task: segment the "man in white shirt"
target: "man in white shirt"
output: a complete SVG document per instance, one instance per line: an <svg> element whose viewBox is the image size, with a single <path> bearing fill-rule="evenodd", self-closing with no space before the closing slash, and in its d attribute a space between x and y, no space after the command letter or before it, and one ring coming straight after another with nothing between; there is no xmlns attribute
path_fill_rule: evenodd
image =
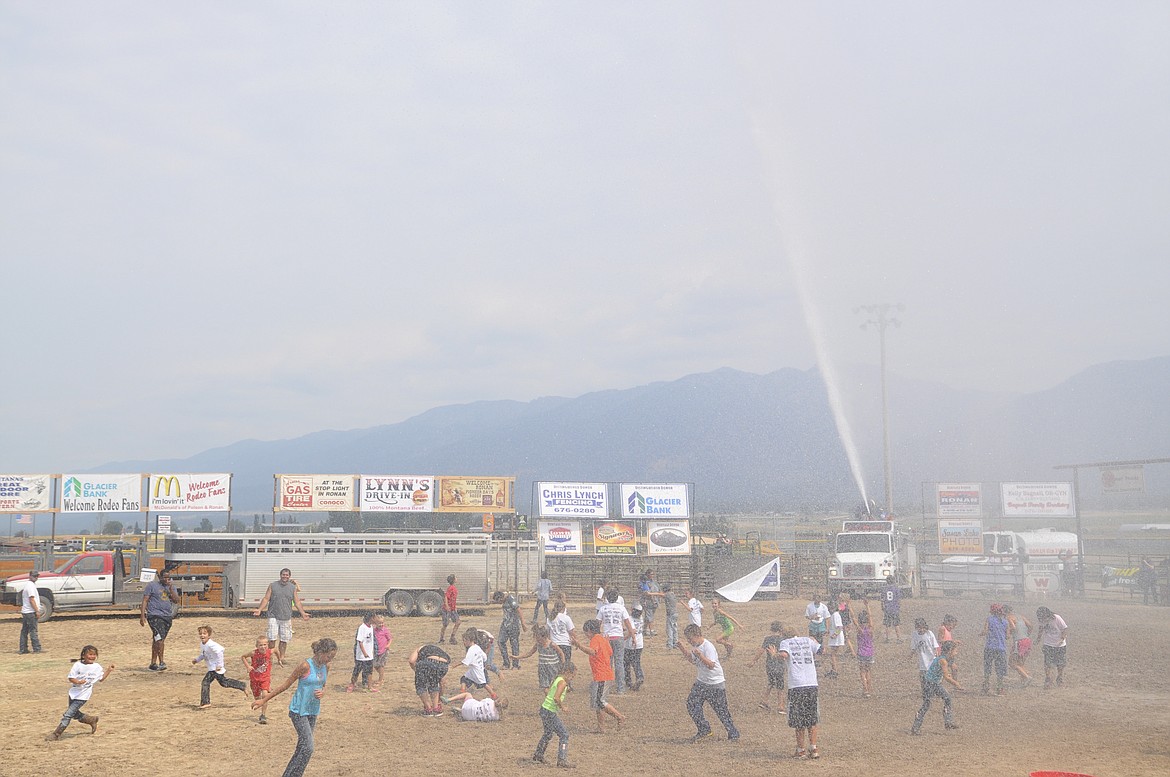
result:
<svg viewBox="0 0 1170 777"><path fill-rule="evenodd" d="M21 589L21 607L22 625L20 635L19 654L29 654L29 641L35 654L43 652L38 633L38 619L43 611L36 583L40 573L35 570L28 573L28 578Z"/></svg>
<svg viewBox="0 0 1170 777"><path fill-rule="evenodd" d="M684 638L678 646L685 658L696 666L697 675L686 703L688 712L696 724L697 732L690 742L698 742L712 735L711 727L703 712L703 703L709 703L726 730L728 741L737 741L740 735L733 722L727 703L725 679L715 646L703 637L701 627L691 623L684 630Z"/></svg>
<svg viewBox="0 0 1170 777"><path fill-rule="evenodd" d="M623 694L625 689L625 681L624 638L636 635L629 613L621 602L616 588L609 588L605 593L606 604L598 609L598 618L601 623L602 635L606 637L612 650L611 664L615 674L615 694Z"/></svg>

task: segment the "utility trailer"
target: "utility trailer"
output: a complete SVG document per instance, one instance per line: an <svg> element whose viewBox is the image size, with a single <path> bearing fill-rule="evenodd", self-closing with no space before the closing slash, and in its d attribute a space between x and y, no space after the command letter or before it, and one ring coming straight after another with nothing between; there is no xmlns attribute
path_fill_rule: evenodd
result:
<svg viewBox="0 0 1170 777"><path fill-rule="evenodd" d="M509 540L478 533L395 532L391 533L253 534L176 533L165 536L165 557L168 565L183 563L223 565L223 607L227 609L253 609L259 604L270 583L278 579L280 570L287 567L299 585L301 602L309 609L348 609L383 607L392 615L404 616L416 612L430 617L440 613L448 575L456 574L460 606L489 604L494 591L533 591L541 570L542 548L535 540Z"/></svg>

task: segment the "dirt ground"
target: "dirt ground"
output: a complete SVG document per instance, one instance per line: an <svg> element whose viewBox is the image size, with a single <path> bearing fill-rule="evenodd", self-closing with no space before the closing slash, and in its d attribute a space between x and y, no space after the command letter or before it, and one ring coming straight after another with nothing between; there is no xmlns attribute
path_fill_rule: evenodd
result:
<svg viewBox="0 0 1170 777"><path fill-rule="evenodd" d="M919 738L907 734L921 695L904 625L903 644L878 642L874 697L863 699L855 661L845 660L838 680L821 679L820 761L791 761L795 741L784 716L758 708L764 680L763 663L748 666L772 619L803 625L804 601L755 602L728 608L745 626L736 632L737 651L725 664L732 714L743 738L730 744L708 709L718 736L693 746L686 741L695 731L683 705L695 671L657 637L649 639L643 662L648 680L641 691L612 698L629 722L598 735L583 691L569 695L570 760L597 775L638 775L683 768L708 775L764 774L771 770L887 775L935 774L1024 776L1036 770L1062 770L1106 777L1170 774L1170 684L1165 665L1165 646L1170 643L1170 609L1054 601L1053 608L1069 622L1069 664L1064 688L1044 691L1040 682L1025 690L1012 678L1005 697L980 696L982 644L978 637L987 601L914 599L903 603L903 623L921 614L934 626L947 611L958 615L964 645L959 677L976 690L954 696L959 730L945 732L937 702ZM264 628L259 618L188 613L177 619L167 644L168 672L148 672L149 636L134 615L58 616L40 627L46 654L18 656L19 616L10 610L0 615L0 717L6 724L0 751L0 775L166 775L281 774L296 741L286 714L287 694L272 704L269 725L261 726L243 694L213 685L211 710L196 710L202 670L190 664L198 648L197 625L208 623L228 652L229 676L245 677L240 659ZM501 723L479 724L421 717L405 655L413 648L438 636L436 619L389 619L395 637L382 693L343 693L353 663L345 646L333 666L317 732L317 748L307 772L312 775L499 773L537 774L553 768L528 762L540 731L535 662L505 673L499 689L512 705ZM66 675L81 645L99 645L99 663L118 665L108 682L98 685L85 711L102 717L97 735L75 722L59 742L44 741L66 707ZM326 635L349 647L358 618L325 614L296 624L290 655L305 658L312 640ZM498 611L465 618L465 623L497 631ZM591 602L569 606L578 626L593 613ZM1027 667L1042 678L1042 657L1035 651ZM578 687L586 687L588 668L582 660ZM1025 607L1033 621L1035 602Z"/></svg>

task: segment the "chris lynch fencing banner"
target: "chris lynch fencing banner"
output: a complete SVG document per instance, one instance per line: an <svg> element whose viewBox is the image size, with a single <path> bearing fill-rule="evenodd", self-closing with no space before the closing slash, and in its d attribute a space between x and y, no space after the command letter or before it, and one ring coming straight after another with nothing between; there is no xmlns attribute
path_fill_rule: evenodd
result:
<svg viewBox="0 0 1170 777"><path fill-rule="evenodd" d="M87 512L135 512L142 511L142 474L104 474L98 475L64 474L61 481L61 498L60 513Z"/></svg>
<svg viewBox="0 0 1170 777"><path fill-rule="evenodd" d="M652 516L666 518L689 518L689 504L686 484L630 484L622 483L620 487L622 518L635 518Z"/></svg>
<svg viewBox="0 0 1170 777"><path fill-rule="evenodd" d="M149 511L209 511L226 512L230 511L230 487L231 475L226 473L204 474L176 473L172 474L150 474L149 493Z"/></svg>
<svg viewBox="0 0 1170 777"><path fill-rule="evenodd" d="M52 477L47 475L0 475L0 513L15 512L23 513L32 512L50 512L51 485Z"/></svg>
<svg viewBox="0 0 1170 777"><path fill-rule="evenodd" d="M430 476L372 476L362 475L361 479L360 496L360 510L364 512L429 512L433 511L434 478Z"/></svg>
<svg viewBox="0 0 1170 777"><path fill-rule="evenodd" d="M606 484L562 482L543 482L538 484L539 517L560 517L567 516L608 519L608 494Z"/></svg>

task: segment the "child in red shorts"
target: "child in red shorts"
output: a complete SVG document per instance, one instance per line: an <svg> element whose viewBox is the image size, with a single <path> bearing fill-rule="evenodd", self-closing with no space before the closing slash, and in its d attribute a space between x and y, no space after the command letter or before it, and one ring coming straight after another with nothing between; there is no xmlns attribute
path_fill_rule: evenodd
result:
<svg viewBox="0 0 1170 777"><path fill-rule="evenodd" d="M245 655L241 659L248 670L252 695L255 699L259 699L270 690L270 686L272 662L272 651L269 647L266 635L262 635L256 639L256 648L251 655ZM266 714L267 700L261 705L261 712L258 723L267 724Z"/></svg>

